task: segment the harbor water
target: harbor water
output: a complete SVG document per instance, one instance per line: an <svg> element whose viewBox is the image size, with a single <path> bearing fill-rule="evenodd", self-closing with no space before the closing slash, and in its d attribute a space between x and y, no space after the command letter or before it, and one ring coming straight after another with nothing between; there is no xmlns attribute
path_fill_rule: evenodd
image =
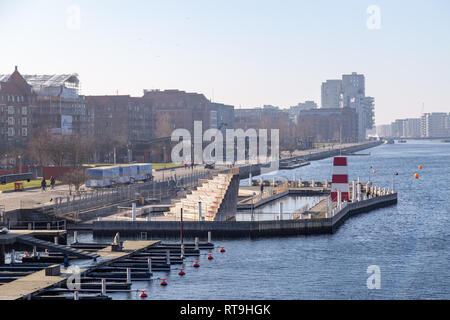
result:
<svg viewBox="0 0 450 320"><path fill-rule="evenodd" d="M352 217L341 226L335 234L310 236L270 238L254 240L249 239L214 241L217 246L225 246L226 252L220 254L218 249L213 250L214 260L207 260L206 253L200 257L200 269L192 268L193 258L187 258L185 265L186 276L179 277L176 264L169 273L155 272L153 281L133 282L131 293L107 293L115 299L138 299L139 290L147 289L148 299L450 299L450 270L448 266L450 259L450 144L433 141L409 141L403 144L383 145L366 151L371 156L348 156L349 179L371 180L376 186L395 188L399 193L398 204ZM331 180L332 158L313 162L308 166L289 171L275 172L276 177L292 178L295 173L296 179L322 181ZM368 289L367 281L371 274L367 273L368 266L379 266L381 285L380 289ZM168 286L160 287L158 278L167 278ZM80 240L92 240L92 235L84 235ZM414 179L414 173L419 173L420 179Z"/></svg>

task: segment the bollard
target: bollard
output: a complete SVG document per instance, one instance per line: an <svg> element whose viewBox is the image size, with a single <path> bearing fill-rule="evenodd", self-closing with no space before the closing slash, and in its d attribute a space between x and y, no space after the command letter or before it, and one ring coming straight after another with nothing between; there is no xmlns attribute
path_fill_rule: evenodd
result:
<svg viewBox="0 0 450 320"><path fill-rule="evenodd" d="M79 298L78 291L74 291L74 300L79 300Z"/></svg>
<svg viewBox="0 0 450 320"><path fill-rule="evenodd" d="M181 244L181 256L180 256L182 260L184 257L184 250L185 252L184 248L184 244Z"/></svg>
<svg viewBox="0 0 450 320"><path fill-rule="evenodd" d="M146 220L148 222L152 221L151 220L150 215L147 215Z"/></svg>
<svg viewBox="0 0 450 320"><path fill-rule="evenodd" d="M199 237L195 237L194 243L195 245L195 250L199 250Z"/></svg>
<svg viewBox="0 0 450 320"><path fill-rule="evenodd" d="M279 204L279 220L283 220L282 216L283 214L283 204L281 201Z"/></svg>
<svg viewBox="0 0 450 320"><path fill-rule="evenodd" d="M166 253L166 263L170 265L170 250L167 250Z"/></svg>
<svg viewBox="0 0 450 320"><path fill-rule="evenodd" d="M352 202L355 202L356 198L356 183L353 179L352 184Z"/></svg>
<svg viewBox="0 0 450 320"><path fill-rule="evenodd" d="M131 284L131 268L129 267L127 267L126 272L126 282L127 284Z"/></svg>
<svg viewBox="0 0 450 320"><path fill-rule="evenodd" d="M198 202L198 221L202 221L202 202Z"/></svg>
<svg viewBox="0 0 450 320"><path fill-rule="evenodd" d="M151 258L148 258L147 261L148 265L148 269L151 274L152 272L152 265Z"/></svg>
<svg viewBox="0 0 450 320"><path fill-rule="evenodd" d="M249 186L252 186L252 174L250 171L249 176Z"/></svg>
<svg viewBox="0 0 450 320"><path fill-rule="evenodd" d="M97 221L101 222L102 221L102 217L98 217L97 220Z"/></svg>
<svg viewBox="0 0 450 320"><path fill-rule="evenodd" d="M338 205L340 205L342 201L342 197L341 192L342 191L338 190L337 195L337 199Z"/></svg>
<svg viewBox="0 0 450 320"><path fill-rule="evenodd" d="M106 282L104 278L102 278L101 281L101 296L105 296L106 294Z"/></svg>
<svg viewBox="0 0 450 320"><path fill-rule="evenodd" d="M136 221L136 203L132 203L132 221Z"/></svg>
<svg viewBox="0 0 450 320"><path fill-rule="evenodd" d="M58 236L54 236L54 242L57 246L58 242Z"/></svg>
<svg viewBox="0 0 450 320"><path fill-rule="evenodd" d="M32 256L35 257L37 256L37 250L36 246L33 246L33 251Z"/></svg>
<svg viewBox="0 0 450 320"><path fill-rule="evenodd" d="M16 250L12 249L10 258L11 260L11 262L9 263L14 264L15 262L15 251Z"/></svg>
<svg viewBox="0 0 450 320"><path fill-rule="evenodd" d="M211 240L212 242L211 235L212 235L210 230L209 232L208 230L208 243L212 243Z"/></svg>
<svg viewBox="0 0 450 320"><path fill-rule="evenodd" d="M73 243L78 243L78 232L76 231L74 231L74 235L73 238L74 236Z"/></svg>

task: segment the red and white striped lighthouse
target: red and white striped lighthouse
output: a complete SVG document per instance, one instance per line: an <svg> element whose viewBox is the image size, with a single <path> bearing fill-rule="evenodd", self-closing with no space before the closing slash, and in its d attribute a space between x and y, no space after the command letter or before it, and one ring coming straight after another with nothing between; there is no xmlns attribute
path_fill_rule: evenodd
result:
<svg viewBox="0 0 450 320"><path fill-rule="evenodd" d="M332 201L338 201L338 191L342 192L341 193L341 201L349 201L349 191L348 176L347 157L334 157L333 164L332 184L331 189L331 197Z"/></svg>

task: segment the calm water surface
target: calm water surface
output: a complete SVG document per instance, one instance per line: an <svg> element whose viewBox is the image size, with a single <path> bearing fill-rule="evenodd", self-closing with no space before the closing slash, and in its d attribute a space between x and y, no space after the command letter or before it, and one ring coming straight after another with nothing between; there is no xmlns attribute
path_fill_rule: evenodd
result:
<svg viewBox="0 0 450 320"><path fill-rule="evenodd" d="M290 237L253 240L248 239L220 241L215 244L225 246L227 250L223 255L214 250L214 260L208 261L205 255L201 256L199 270L192 267L192 259L186 260L186 277L179 277L175 268L169 273L154 273L155 278L167 277L168 287L161 287L158 280L133 283L134 292L112 294L113 299L139 299L137 290L148 289L149 299L450 299L450 203L450 144L430 141L409 141L405 144L383 145L370 150L371 156L349 156L349 179L355 179L359 176L363 181L367 180L372 165L377 174L371 174L371 179L376 186L391 187L393 182L393 172L399 172L394 181L399 194L399 201L397 205L352 217L333 235ZM325 159L292 171L278 171L276 176L291 177L295 171L297 179L331 180L332 159ZM381 272L381 290L367 290L366 283L368 276L366 268L371 265L379 265ZM413 179L414 172L420 173L420 180ZM419 164L423 164L423 170L418 169Z"/></svg>

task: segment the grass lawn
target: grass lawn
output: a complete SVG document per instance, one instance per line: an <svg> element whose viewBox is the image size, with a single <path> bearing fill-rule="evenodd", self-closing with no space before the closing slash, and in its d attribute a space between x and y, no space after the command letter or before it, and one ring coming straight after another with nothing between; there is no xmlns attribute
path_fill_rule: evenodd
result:
<svg viewBox="0 0 450 320"><path fill-rule="evenodd" d="M17 181L23 183L24 189L36 187L40 187L41 185L41 180L31 180L30 182L24 181ZM14 190L14 182L6 184L0 184L0 191L9 191ZM48 188L50 184L50 180L46 180L47 182L47 186ZM61 183L60 181L56 181L56 185L57 185Z"/></svg>
<svg viewBox="0 0 450 320"><path fill-rule="evenodd" d="M183 164L169 163L152 163L152 169L156 170L164 168L183 167ZM84 167L95 167L110 166L114 166L114 164L85 164ZM119 164L119 163L115 165L127 165L125 164Z"/></svg>

